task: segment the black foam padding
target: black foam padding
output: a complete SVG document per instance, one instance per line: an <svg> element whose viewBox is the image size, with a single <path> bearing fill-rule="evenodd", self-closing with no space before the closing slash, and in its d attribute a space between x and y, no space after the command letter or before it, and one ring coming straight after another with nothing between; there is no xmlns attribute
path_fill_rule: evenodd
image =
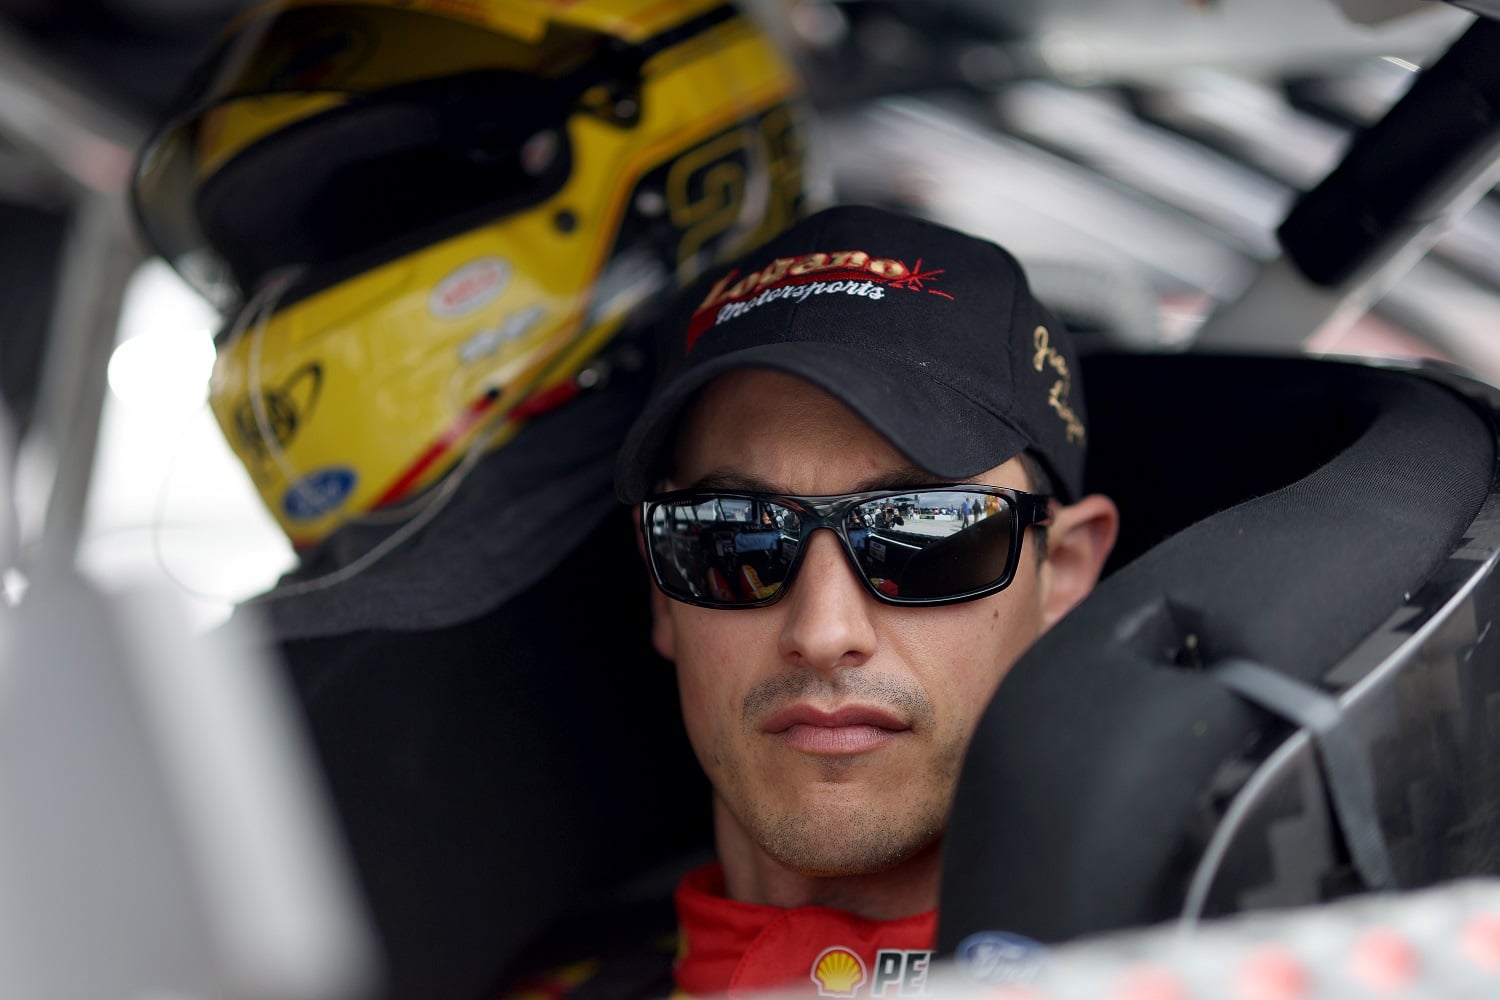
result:
<svg viewBox="0 0 1500 1000"><path fill-rule="evenodd" d="M1084 368L1092 431L1090 488L1112 494L1122 510L1125 564L1022 658L1001 686L979 725L960 783L946 843L939 948L948 953L969 933L996 928L1050 942L1168 919L1178 913L1196 856L1188 833L1215 773L1278 724L1190 666L1243 656L1312 683L1402 604L1452 551L1487 495L1495 458L1491 422L1452 391L1417 375L1331 362L1291 359L1114 356L1089 359Z"/></svg>

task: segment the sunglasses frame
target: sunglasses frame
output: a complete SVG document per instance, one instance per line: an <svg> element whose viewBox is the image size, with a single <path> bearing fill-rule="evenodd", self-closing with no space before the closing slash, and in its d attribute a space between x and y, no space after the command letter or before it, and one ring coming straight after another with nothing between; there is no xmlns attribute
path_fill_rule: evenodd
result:
<svg viewBox="0 0 1500 1000"><path fill-rule="evenodd" d="M640 503L640 529L653 583L668 598L690 605L717 610L736 610L768 607L780 600L791 587L814 530L832 530L862 586L879 602L897 606L939 606L975 600L1003 591L1014 580L1027 527L1050 523L1052 496L985 484L940 483L846 494L819 496L802 496L739 490L692 489L671 491L650 496ZM846 526L847 514L860 504L934 491L960 491L998 497L1010 504L1012 515L1010 547L1003 577L983 587L943 597L904 598L880 592L861 568ZM649 529L656 509L685 502L694 505L717 500L740 500L771 502L791 509L801 515L797 549L775 594L755 601L726 602L692 595L679 595L665 584Z"/></svg>

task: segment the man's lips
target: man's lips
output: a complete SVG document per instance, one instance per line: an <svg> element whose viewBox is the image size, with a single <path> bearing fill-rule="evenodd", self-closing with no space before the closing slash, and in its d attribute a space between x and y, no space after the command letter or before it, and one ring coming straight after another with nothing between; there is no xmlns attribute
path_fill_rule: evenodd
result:
<svg viewBox="0 0 1500 1000"><path fill-rule="evenodd" d="M832 710L820 709L804 703L778 710L766 720L762 730L791 749L812 753L834 755L863 753L886 745L910 729L909 725L888 711L868 706L847 706Z"/></svg>

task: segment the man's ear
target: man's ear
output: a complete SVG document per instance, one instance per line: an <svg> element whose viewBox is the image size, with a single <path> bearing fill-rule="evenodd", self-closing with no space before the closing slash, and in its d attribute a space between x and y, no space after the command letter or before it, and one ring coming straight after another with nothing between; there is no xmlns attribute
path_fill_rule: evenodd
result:
<svg viewBox="0 0 1500 1000"><path fill-rule="evenodd" d="M648 587L652 620L652 643L657 652L666 660L675 661L675 634L668 608L668 599L650 578L649 568L646 564L645 542L640 520L640 509L637 505L632 511L632 519L636 529L635 533L637 549L642 559L643 568L648 578Z"/></svg>
<svg viewBox="0 0 1500 1000"><path fill-rule="evenodd" d="M1119 514L1114 502L1104 495L1093 494L1055 510L1047 530L1047 554L1043 571L1043 601L1042 610L1045 628L1050 628L1088 595L1097 581L1118 534Z"/></svg>

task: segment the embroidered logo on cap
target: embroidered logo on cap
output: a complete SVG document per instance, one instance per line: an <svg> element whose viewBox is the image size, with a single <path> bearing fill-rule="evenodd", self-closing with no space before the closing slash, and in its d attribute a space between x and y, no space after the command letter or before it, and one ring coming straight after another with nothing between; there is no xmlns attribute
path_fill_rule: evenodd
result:
<svg viewBox="0 0 1500 1000"><path fill-rule="evenodd" d="M1055 411L1066 427L1067 440L1071 443L1083 444L1086 440L1086 428L1070 404L1071 374L1065 357L1050 345L1050 335L1045 326L1036 326L1033 336L1034 353L1033 360L1034 370L1041 374L1050 368L1056 379L1048 392L1048 405Z"/></svg>
<svg viewBox="0 0 1500 1000"><path fill-rule="evenodd" d="M829 253L822 252L779 258L760 270L741 276L736 268L717 281L693 315L686 337L686 351L690 353L699 338L711 327L733 320L769 303L782 300L801 302L815 295L845 295L881 301L889 289L923 291L952 300L952 294L930 286L946 269L924 269L920 257L912 267L894 258L876 258L861 250L843 250Z"/></svg>

